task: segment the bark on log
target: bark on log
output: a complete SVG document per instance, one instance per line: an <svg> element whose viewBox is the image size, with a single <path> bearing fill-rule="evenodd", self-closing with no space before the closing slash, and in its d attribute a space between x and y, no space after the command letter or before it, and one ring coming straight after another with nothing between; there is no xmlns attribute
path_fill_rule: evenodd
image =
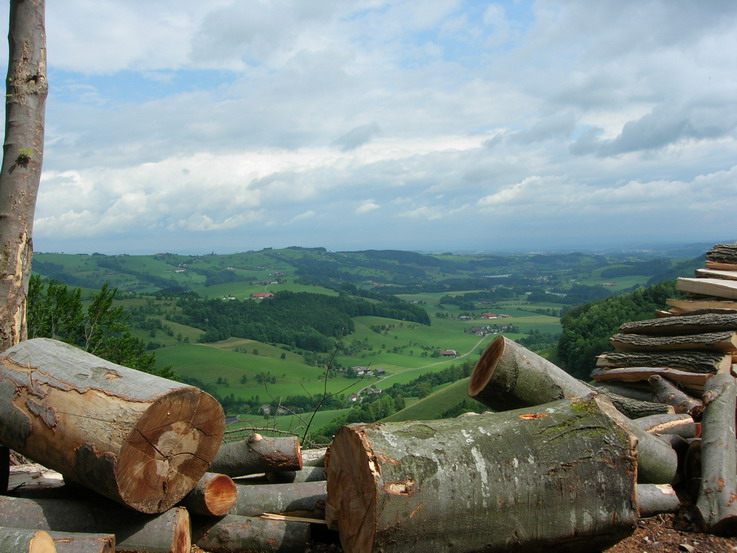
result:
<svg viewBox="0 0 737 553"><path fill-rule="evenodd" d="M691 415L685 413L681 414L659 415L648 416L633 420L633 422L647 432L654 434L674 434L686 438L692 438L697 437L698 431L697 424Z"/></svg>
<svg viewBox="0 0 737 553"><path fill-rule="evenodd" d="M272 483L295 483L321 481L326 481L326 475L324 467L316 466L306 466L298 471L288 471L267 473L267 480Z"/></svg>
<svg viewBox="0 0 737 553"><path fill-rule="evenodd" d="M693 315L685 315L676 317L651 319L624 323L619 328L619 333L651 335L686 335L737 330L737 312L725 314L712 313Z"/></svg>
<svg viewBox="0 0 737 553"><path fill-rule="evenodd" d="M656 397L649 385L641 384L613 383L593 381L593 389L605 395L615 394L620 396L627 397L641 401L648 402L656 402Z"/></svg>
<svg viewBox="0 0 737 553"><path fill-rule="evenodd" d="M116 549L116 539L114 534L94 533L78 533L55 531L48 532L52 538L56 547L57 553L114 553Z"/></svg>
<svg viewBox="0 0 737 553"><path fill-rule="evenodd" d="M737 302L717 299L705 299L693 300L671 298L666 300L666 304L671 306L671 312L678 314L683 314L697 312L727 312L737 310Z"/></svg>
<svg viewBox="0 0 737 553"><path fill-rule="evenodd" d="M630 334L618 333L611 337L610 342L617 351L648 351L671 350L690 350L720 352L734 354L737 350L737 333L729 331L721 332L706 333L680 336L650 336L638 334Z"/></svg>
<svg viewBox="0 0 737 553"><path fill-rule="evenodd" d="M704 401L705 405L702 422L701 455L701 485L696 505L704 530L711 533L733 536L737 534L737 440L735 436L735 410L737 406L737 384L731 375L721 374L713 377L707 382Z"/></svg>
<svg viewBox="0 0 737 553"><path fill-rule="evenodd" d="M635 478L636 464L631 435L602 413L594 396L587 399L562 400L533 408L454 419L343 426L335 436L328 459L328 503L326 513L329 526L338 530L346 553L424 551L461 553L474 551L497 552L571 552L600 550L631 534L636 523Z"/></svg>
<svg viewBox="0 0 737 553"><path fill-rule="evenodd" d="M57 553L57 550L51 537L48 533L42 530L16 528L14 527L0 527L0 553L18 553L22 552L35 553Z"/></svg>
<svg viewBox="0 0 737 553"><path fill-rule="evenodd" d="M668 414L676 412L671 405L657 402L646 402L637 400L616 394L610 393L606 394L618 410L630 418L633 419L659 414Z"/></svg>
<svg viewBox="0 0 737 553"><path fill-rule="evenodd" d="M737 264L733 263L726 263L711 261L707 261L705 264L707 268L716 270L727 271L737 271Z"/></svg>
<svg viewBox="0 0 737 553"><path fill-rule="evenodd" d="M118 549L155 553L190 553L191 545L191 527L189 514L184 507L176 507L157 515L148 515L125 508L101 498L95 502L58 499L36 499L18 498L2 496L0 500L0 526L18 525L50 531L115 534Z"/></svg>
<svg viewBox="0 0 737 553"><path fill-rule="evenodd" d="M543 358L503 336L499 336L487 348L479 360L471 376L468 388L468 395L497 411L520 407L528 407L568 397L582 397L588 395L593 389ZM644 482L657 483L670 483L677 472L677 457L672 449L657 438L640 429L627 417L621 414L620 423L628 425L638 438L638 479Z"/></svg>
<svg viewBox="0 0 737 553"><path fill-rule="evenodd" d="M193 529L193 541L200 548L210 553L303 553L308 551L311 535L310 524L303 522L272 520L234 515L228 515L218 520L195 518Z"/></svg>
<svg viewBox="0 0 737 553"><path fill-rule="evenodd" d="M659 375L652 375L648 381L660 401L673 407L676 413L685 413L692 416L699 416L703 409L703 402L688 395L673 384L668 380Z"/></svg>
<svg viewBox="0 0 737 553"><path fill-rule="evenodd" d="M288 437L268 438L255 433L250 439L223 444L220 448L211 465L210 471L233 476L238 476L282 470L298 470L302 468L302 459L299 441L296 437Z"/></svg>
<svg viewBox="0 0 737 553"><path fill-rule="evenodd" d="M317 449L312 449L302 450L302 454L303 466L314 466L325 467L325 459L327 448L319 448Z"/></svg>
<svg viewBox="0 0 737 553"><path fill-rule="evenodd" d="M675 513L680 509L681 502L672 486L668 485L644 484L637 484L637 497L640 517L649 517L664 513Z"/></svg>
<svg viewBox="0 0 737 553"><path fill-rule="evenodd" d="M325 481L307 482L292 484L277 484L247 485L239 484L236 480L238 495L236 503L229 513L244 516L257 516L265 513L286 514L295 514L295 516L306 516L310 515L319 519L324 511L327 491Z"/></svg>
<svg viewBox="0 0 737 553"><path fill-rule="evenodd" d="M727 371L731 368L732 360L730 354L707 352L685 351L662 351L658 352L610 352L599 355L595 366L602 368L653 367L663 367L686 370L699 373L710 374Z"/></svg>
<svg viewBox="0 0 737 553"><path fill-rule="evenodd" d="M7 350L0 359L0 442L81 484L123 504L145 513L162 512L181 500L194 486L207 469L221 442L225 423L222 407L213 397L199 389L111 363L64 343L48 339L39 338L23 342Z"/></svg>
<svg viewBox="0 0 737 553"><path fill-rule="evenodd" d="M10 449L0 444L0 494L6 494L8 490L10 470Z"/></svg>
<svg viewBox="0 0 737 553"><path fill-rule="evenodd" d="M724 263L737 264L737 244L716 244L705 254L707 262L720 262Z"/></svg>
<svg viewBox="0 0 737 553"><path fill-rule="evenodd" d="M669 380L677 383L692 392L698 395L702 393L705 383L712 375L692 372L664 367L631 367L627 368L597 369L591 372L591 377L596 380L605 382L609 381L626 382L646 382L654 375L660 375Z"/></svg>
<svg viewBox="0 0 737 553"><path fill-rule="evenodd" d="M679 291L693 294L733 300L737 298L737 281L709 278L693 278L679 277L676 282L676 289Z"/></svg>
<svg viewBox="0 0 737 553"><path fill-rule="evenodd" d="M200 480L194 488L180 503L192 513L209 516L222 516L228 513L235 505L238 493L237 488L230 476L207 472Z"/></svg>

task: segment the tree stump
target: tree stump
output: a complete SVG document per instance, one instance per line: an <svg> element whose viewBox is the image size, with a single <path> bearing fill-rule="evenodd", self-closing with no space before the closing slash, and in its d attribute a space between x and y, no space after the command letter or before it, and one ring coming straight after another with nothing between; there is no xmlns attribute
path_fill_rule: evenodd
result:
<svg viewBox="0 0 737 553"><path fill-rule="evenodd" d="M183 498L195 485L206 471L221 444L225 423L222 407L212 396L196 388L108 362L62 342L40 338L23 342L7 350L0 359L0 442L77 482L125 505L145 513L161 513Z"/></svg>
<svg viewBox="0 0 737 553"><path fill-rule="evenodd" d="M326 518L330 527L338 530L346 553L428 551L438 553L493 552L587 552L606 548L634 532L637 516L635 489L636 461L632 436L600 410L596 396L584 399L563 400L532 408L454 419L346 426L338 430L328 456L328 497Z"/></svg>

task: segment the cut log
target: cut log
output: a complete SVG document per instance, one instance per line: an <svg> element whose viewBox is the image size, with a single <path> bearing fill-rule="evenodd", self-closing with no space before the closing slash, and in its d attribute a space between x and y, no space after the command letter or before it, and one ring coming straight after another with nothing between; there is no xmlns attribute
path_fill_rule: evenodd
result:
<svg viewBox="0 0 737 553"><path fill-rule="evenodd" d="M8 490L10 467L10 449L0 444L0 494L6 494Z"/></svg>
<svg viewBox="0 0 737 553"><path fill-rule="evenodd" d="M325 463L325 456L328 448L319 448L317 449L303 449L302 452L303 466L317 466L324 467Z"/></svg>
<svg viewBox="0 0 737 553"><path fill-rule="evenodd" d="M640 517L650 517L660 514L677 512L680 508L681 502L672 486L668 485L644 484L637 484L637 497Z"/></svg>
<svg viewBox="0 0 737 553"><path fill-rule="evenodd" d="M727 312L737 310L737 302L717 299L701 299L697 300L679 299L667 299L666 304L672 306L671 311L677 314L683 314L697 312Z"/></svg>
<svg viewBox="0 0 737 553"><path fill-rule="evenodd" d="M634 399L645 402L656 402L656 397L649 385L641 384L616 383L593 381L593 386L594 390L605 395L609 395L613 394Z"/></svg>
<svg viewBox="0 0 737 553"><path fill-rule="evenodd" d="M0 527L0 553L19 553L23 552L34 553L58 553L51 536L43 530L25 529L12 527Z"/></svg>
<svg viewBox="0 0 737 553"><path fill-rule="evenodd" d="M636 465L632 436L600 411L595 395L585 399L562 400L533 408L451 419L344 426L336 433L328 459L328 501L326 513L329 527L338 530L346 553L428 551L443 553L526 551L530 553L554 551L585 552L607 548L632 533L636 523L635 477Z"/></svg>
<svg viewBox="0 0 737 553"><path fill-rule="evenodd" d="M286 514L293 514L297 516L312 516L318 518L323 516L326 498L326 482L322 481L287 484L244 485L236 482L238 497L235 505L229 513L244 516L257 516L265 513Z"/></svg>
<svg viewBox="0 0 737 553"><path fill-rule="evenodd" d="M734 300L737 299L737 281L711 278L693 278L679 277L676 282L676 288L678 291L705 296Z"/></svg>
<svg viewBox="0 0 737 553"><path fill-rule="evenodd" d="M157 515L148 515L125 508L102 498L94 502L63 499L31 499L0 496L0 526L14 525L50 531L115 534L118 549L155 553L189 553L191 548L191 527L189 514L184 507L176 507Z"/></svg>
<svg viewBox="0 0 737 553"><path fill-rule="evenodd" d="M676 413L686 413L692 416L699 416L703 408L703 402L686 394L686 393L676 387L673 383L659 375L653 375L649 377L648 381L660 401L673 407Z"/></svg>
<svg viewBox="0 0 737 553"><path fill-rule="evenodd" d="M637 400L609 392L607 396L619 411L632 419L637 419L643 417L661 414L666 414L675 413L675 409L670 405L657 402L649 402Z"/></svg>
<svg viewBox="0 0 737 553"><path fill-rule="evenodd" d="M697 436L698 432L697 424L689 414L685 413L681 414L655 415L648 416L633 420L634 423L647 432L655 434L674 434L686 438L693 438Z"/></svg>
<svg viewBox="0 0 737 553"><path fill-rule="evenodd" d="M596 369L591 373L591 377L596 380L605 382L609 381L626 382L646 382L654 375L659 375L673 382L677 383L690 391L698 395L702 393L705 382L714 375L697 373L681 370L659 367L630 367L628 368Z"/></svg>
<svg viewBox="0 0 737 553"><path fill-rule="evenodd" d="M322 481L326 480L326 475L324 467L316 466L306 466L298 471L288 471L267 473L267 480L272 483L294 483L307 482Z"/></svg>
<svg viewBox="0 0 737 553"><path fill-rule="evenodd" d="M573 377L552 363L503 336L499 336L487 347L475 367L468 386L468 395L499 412L516 407L528 407L568 397L583 397L591 393L594 388ZM620 423L628 425L638 438L638 480L651 483L670 483L677 472L677 456L671 448L656 437L641 430L627 417L621 414Z"/></svg>
<svg viewBox="0 0 737 553"><path fill-rule="evenodd" d="M737 350L737 333L729 331L677 336L650 336L638 334L632 334L618 333L611 337L610 342L617 351L647 351L670 350L690 350L720 352L734 354Z"/></svg>
<svg viewBox="0 0 737 553"><path fill-rule="evenodd" d="M706 258L707 262L715 262L737 264L737 244L715 244L706 254Z"/></svg>
<svg viewBox="0 0 737 553"><path fill-rule="evenodd" d="M114 553L116 549L116 539L114 534L92 533L78 533L54 531L49 531L48 534L52 537L58 553Z"/></svg>
<svg viewBox="0 0 737 553"><path fill-rule="evenodd" d="M703 269L696 269L696 278L709 278L731 280L737 280L737 269L726 270L722 269L712 268L707 268Z"/></svg>
<svg viewBox="0 0 737 553"><path fill-rule="evenodd" d="M195 487L182 501L182 505L186 507L191 513L209 516L222 516L228 513L236 504L237 496L237 488L231 477L226 475L207 472L200 480Z"/></svg>
<svg viewBox="0 0 737 553"><path fill-rule="evenodd" d="M181 500L205 473L221 442L225 423L222 407L213 397L196 388L111 363L59 341L39 338L20 343L7 350L0 359L0 442L64 475L65 479L77 482L125 505L145 513L162 512Z"/></svg>
<svg viewBox="0 0 737 553"><path fill-rule="evenodd" d="M309 523L292 521L266 519L233 515L228 515L218 520L197 518L194 522L193 531L193 541L200 548L210 553L303 553L309 550L311 534Z"/></svg>
<svg viewBox="0 0 737 553"><path fill-rule="evenodd" d="M664 367L708 374L714 374L718 372L726 372L730 370L732 362L732 358L730 354L708 352L686 351L661 351L657 352L610 352L599 355L595 366L603 368L652 367Z"/></svg>
<svg viewBox="0 0 737 553"><path fill-rule="evenodd" d="M298 470L302 468L302 459L299 441L296 437L282 437L272 438L264 437L259 434L254 434L250 439L222 444L211 466L211 471L232 476L238 476L275 471Z"/></svg>
<svg viewBox="0 0 737 553"><path fill-rule="evenodd" d="M737 384L731 375L721 374L713 377L707 382L704 397L704 409L702 421L701 456L701 483L696 505L704 530L711 533L733 536L737 534L737 440L735 436L735 410L737 406Z"/></svg>
<svg viewBox="0 0 737 553"><path fill-rule="evenodd" d="M712 313L693 315L685 315L676 317L651 319L624 323L619 327L619 332L627 334L659 335L671 335L669 336L700 334L714 332L733 331L737 330L737 312L733 313Z"/></svg>

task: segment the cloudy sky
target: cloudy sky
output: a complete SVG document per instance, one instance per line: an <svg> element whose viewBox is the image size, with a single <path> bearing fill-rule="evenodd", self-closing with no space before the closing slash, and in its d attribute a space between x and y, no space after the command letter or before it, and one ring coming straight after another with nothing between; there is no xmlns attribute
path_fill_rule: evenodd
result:
<svg viewBox="0 0 737 553"><path fill-rule="evenodd" d="M46 20L50 91L47 106L46 149L34 231L36 251L127 253L221 253L293 245L343 250L392 248L427 251L582 249L655 244L733 241L737 239L737 5L733 0L562 0L493 2L466 0L48 0ZM6 44L0 58L7 65Z"/></svg>

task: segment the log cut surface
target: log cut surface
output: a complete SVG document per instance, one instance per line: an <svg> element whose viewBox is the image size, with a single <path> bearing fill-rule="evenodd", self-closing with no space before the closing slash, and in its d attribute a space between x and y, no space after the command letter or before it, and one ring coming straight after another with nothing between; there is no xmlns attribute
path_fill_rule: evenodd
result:
<svg viewBox="0 0 737 553"><path fill-rule="evenodd" d="M207 469L221 443L225 424L222 407L213 397L197 388L110 363L67 344L53 340L41 338L22 342L6 351L0 359L0 441L17 451L64 475L65 479L77 482L125 505L145 513L163 512L183 498L195 485Z"/></svg>
<svg viewBox="0 0 737 553"><path fill-rule="evenodd" d="M680 291L689 293L733 300L737 298L737 281L712 278L693 278L679 277L676 282L676 289Z"/></svg>

